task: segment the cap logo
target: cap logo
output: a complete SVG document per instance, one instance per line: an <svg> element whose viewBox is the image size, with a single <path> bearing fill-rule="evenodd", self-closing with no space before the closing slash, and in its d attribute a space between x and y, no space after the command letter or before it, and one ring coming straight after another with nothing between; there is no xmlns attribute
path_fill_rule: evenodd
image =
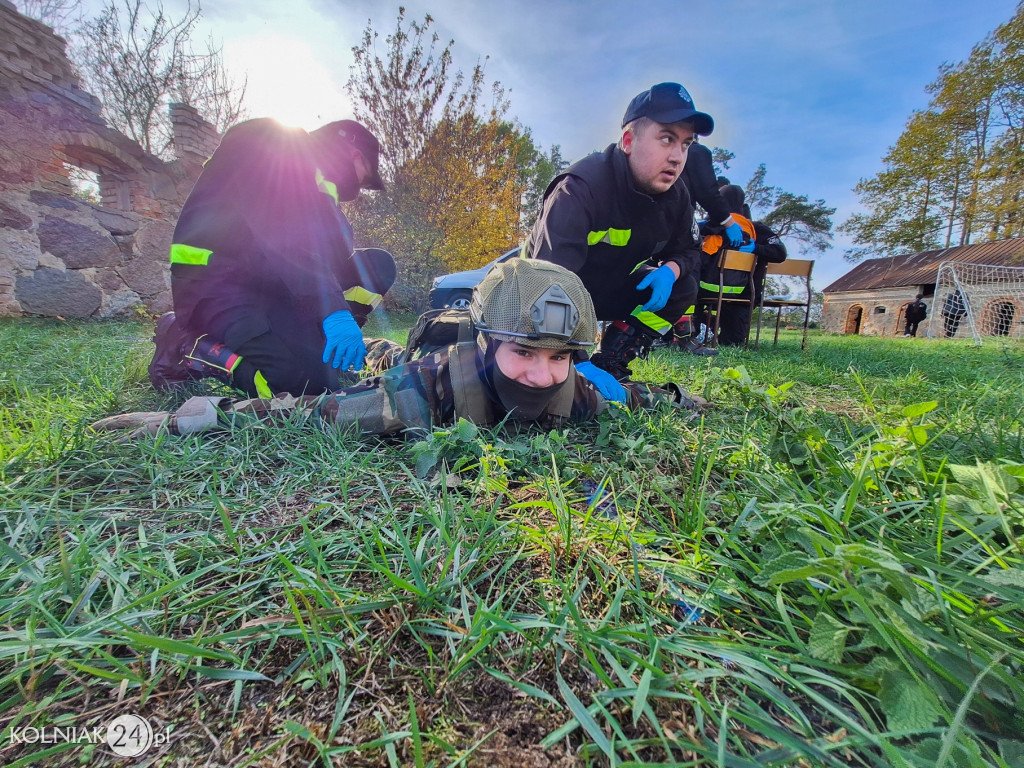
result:
<svg viewBox="0 0 1024 768"><path fill-rule="evenodd" d="M692 103L692 99L684 87L680 86L678 94L682 100Z"/></svg>

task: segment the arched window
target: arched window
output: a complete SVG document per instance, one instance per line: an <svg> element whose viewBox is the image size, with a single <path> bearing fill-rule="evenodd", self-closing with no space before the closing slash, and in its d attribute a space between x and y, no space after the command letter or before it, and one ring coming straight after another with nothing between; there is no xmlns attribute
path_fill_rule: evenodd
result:
<svg viewBox="0 0 1024 768"><path fill-rule="evenodd" d="M1010 336L1013 330L1015 319L1018 313L1015 303L1007 297L1003 297L990 302L984 308L980 320L981 331L982 335L1005 336Z"/></svg>

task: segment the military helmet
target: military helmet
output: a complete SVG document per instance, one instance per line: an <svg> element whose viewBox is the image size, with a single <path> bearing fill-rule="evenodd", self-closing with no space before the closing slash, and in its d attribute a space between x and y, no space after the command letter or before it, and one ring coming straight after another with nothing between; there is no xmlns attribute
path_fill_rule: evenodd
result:
<svg viewBox="0 0 1024 768"><path fill-rule="evenodd" d="M555 349L579 348L594 345L597 334L597 321L591 298L577 275L554 263L533 259L513 258L494 265L474 291L470 311L476 328L484 337L504 341L513 341L527 347Z"/></svg>

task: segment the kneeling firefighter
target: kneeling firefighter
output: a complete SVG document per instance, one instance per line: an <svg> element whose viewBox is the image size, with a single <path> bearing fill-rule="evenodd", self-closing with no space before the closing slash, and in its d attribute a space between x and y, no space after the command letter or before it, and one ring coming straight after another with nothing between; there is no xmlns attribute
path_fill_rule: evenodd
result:
<svg viewBox="0 0 1024 768"><path fill-rule="evenodd" d="M133 429L139 434L190 434L228 425L243 415L262 417L283 416L298 411L325 424L345 427L356 424L363 433L394 434L408 429L450 425L463 418L486 427L504 421L533 422L550 429L566 422L593 419L610 403L580 371L587 371L587 350L596 343L597 323L591 299L577 275L550 262L516 258L494 266L474 292L471 309L456 321L455 341L430 350L431 321L419 323L411 335L407 350L385 340L370 342L369 359L405 363L330 394L315 396L282 395L268 399L232 400L228 398L198 397L190 399L176 412L136 413L110 417L92 425L96 429ZM672 384L661 387L626 381L620 400L626 408L652 407L665 401L693 410L707 403Z"/></svg>

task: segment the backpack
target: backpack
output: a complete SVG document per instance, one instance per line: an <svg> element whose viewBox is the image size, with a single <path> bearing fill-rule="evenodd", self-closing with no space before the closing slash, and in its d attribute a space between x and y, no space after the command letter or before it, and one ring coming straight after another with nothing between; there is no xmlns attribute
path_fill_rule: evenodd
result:
<svg viewBox="0 0 1024 768"><path fill-rule="evenodd" d="M409 333L406 345L405 360L410 361L422 358L436 351L461 343L474 341L474 326L469 311L464 309L436 309L423 313Z"/></svg>

